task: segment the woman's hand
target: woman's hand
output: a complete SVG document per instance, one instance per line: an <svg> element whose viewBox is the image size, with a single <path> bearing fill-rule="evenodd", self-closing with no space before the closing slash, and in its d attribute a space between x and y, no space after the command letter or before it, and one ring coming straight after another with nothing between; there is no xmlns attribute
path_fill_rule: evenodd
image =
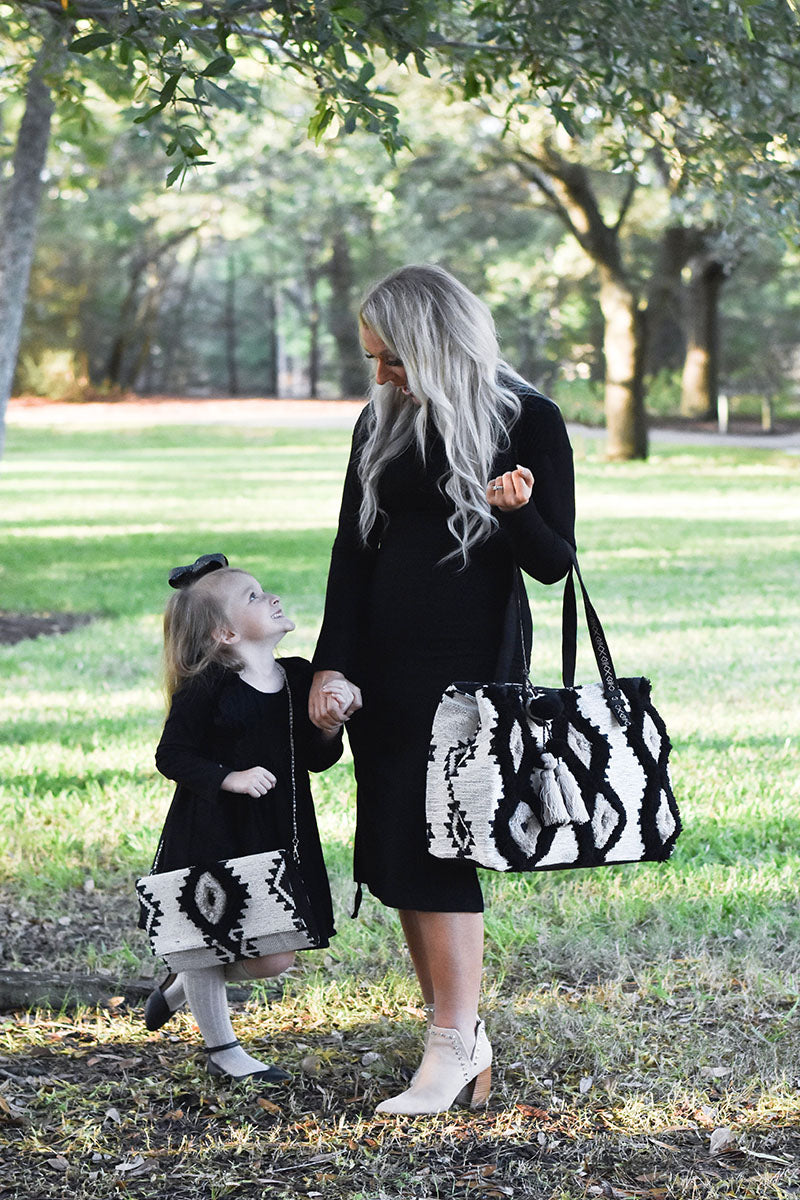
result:
<svg viewBox="0 0 800 1200"><path fill-rule="evenodd" d="M237 794L248 795L255 798L264 795L276 785L276 776L262 766L255 766L246 770L230 772L223 780L221 786L222 790Z"/></svg>
<svg viewBox="0 0 800 1200"><path fill-rule="evenodd" d="M330 670L315 672L309 696L309 716L313 724L328 734L335 734L341 725L355 712L362 707L362 699L360 689L349 681L341 672Z"/></svg>
<svg viewBox="0 0 800 1200"><path fill-rule="evenodd" d="M534 480L532 473L528 468L518 464L515 470L496 477L489 482L486 492L486 499L491 507L504 511L511 511L527 504L531 497Z"/></svg>

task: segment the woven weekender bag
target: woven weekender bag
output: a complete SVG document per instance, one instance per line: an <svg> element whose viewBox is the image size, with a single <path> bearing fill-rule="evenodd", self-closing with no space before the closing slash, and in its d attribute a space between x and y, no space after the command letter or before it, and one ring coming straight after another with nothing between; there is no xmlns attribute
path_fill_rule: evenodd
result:
<svg viewBox="0 0 800 1200"><path fill-rule="evenodd" d="M667 768L671 744L663 721L652 702L647 678L617 678L605 635L587 594L575 553L565 586L562 619L562 688L535 688L524 673L521 682L454 682L444 691L433 721L426 794L428 850L436 858L465 860L497 871L523 871L589 867L639 861L665 861L670 855L682 827ZM602 681L574 687L577 617L573 576L580 583L589 634ZM521 627L523 584L517 571L512 601ZM507 613L505 642L513 625ZM505 644L500 658L510 661Z"/></svg>

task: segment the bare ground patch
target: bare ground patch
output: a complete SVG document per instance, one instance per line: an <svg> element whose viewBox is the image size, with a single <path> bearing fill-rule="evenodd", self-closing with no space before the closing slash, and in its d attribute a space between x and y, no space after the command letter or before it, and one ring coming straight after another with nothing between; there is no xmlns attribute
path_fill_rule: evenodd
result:
<svg viewBox="0 0 800 1200"><path fill-rule="evenodd" d="M56 612L36 614L26 613L0 612L0 644L16 644L26 639L63 634L76 628L89 624L95 617L90 613L60 613Z"/></svg>

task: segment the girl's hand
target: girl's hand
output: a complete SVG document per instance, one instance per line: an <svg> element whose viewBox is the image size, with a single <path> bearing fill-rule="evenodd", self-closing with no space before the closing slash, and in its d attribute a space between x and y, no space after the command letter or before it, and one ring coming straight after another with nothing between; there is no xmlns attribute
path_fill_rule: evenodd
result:
<svg viewBox="0 0 800 1200"><path fill-rule="evenodd" d="M315 673L309 696L309 716L313 724L328 734L334 734L349 717L363 705L360 690L357 686L349 682L341 672L326 670Z"/></svg>
<svg viewBox="0 0 800 1200"><path fill-rule="evenodd" d="M486 498L490 506L501 511L512 511L527 504L531 497L534 480L532 473L528 468L518 464L515 470L496 477L489 482L486 492Z"/></svg>
<svg viewBox="0 0 800 1200"><path fill-rule="evenodd" d="M264 795L276 785L276 776L262 766L255 766L246 770L230 772L225 778L221 785L222 790L237 794L248 795L255 798Z"/></svg>

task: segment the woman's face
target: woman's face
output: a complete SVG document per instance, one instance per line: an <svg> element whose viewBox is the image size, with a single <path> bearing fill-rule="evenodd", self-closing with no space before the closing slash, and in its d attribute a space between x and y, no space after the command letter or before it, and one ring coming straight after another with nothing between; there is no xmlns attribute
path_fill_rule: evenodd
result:
<svg viewBox="0 0 800 1200"><path fill-rule="evenodd" d="M379 385L389 383L411 397L406 371L403 364L386 345L377 334L361 322L360 327L360 339L367 358L374 361L376 370L375 377L376 381Z"/></svg>

